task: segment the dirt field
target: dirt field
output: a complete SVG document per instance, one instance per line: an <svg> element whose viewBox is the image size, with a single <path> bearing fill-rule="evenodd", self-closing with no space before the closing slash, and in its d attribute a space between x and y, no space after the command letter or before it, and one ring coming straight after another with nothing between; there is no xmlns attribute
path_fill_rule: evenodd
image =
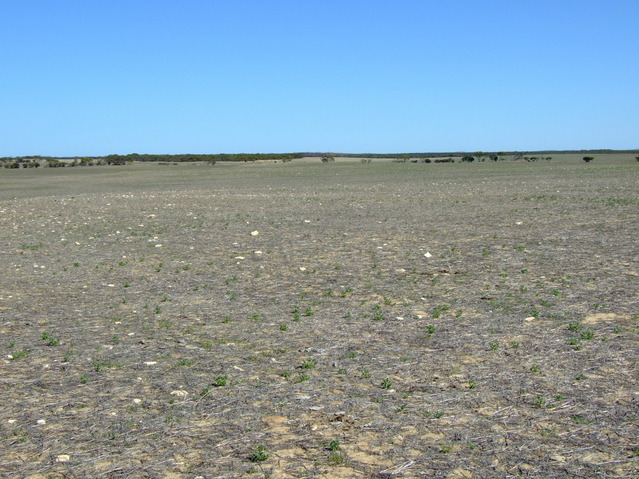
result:
<svg viewBox="0 0 639 479"><path fill-rule="evenodd" d="M0 476L8 478L489 478L544 477L548 478L639 477L639 164L632 156L600 157L588 165L572 155L538 163L416 164L375 160L367 166L351 159L323 165L318 159L285 164L149 165L0 171L0 385L4 398L0 413Z"/></svg>

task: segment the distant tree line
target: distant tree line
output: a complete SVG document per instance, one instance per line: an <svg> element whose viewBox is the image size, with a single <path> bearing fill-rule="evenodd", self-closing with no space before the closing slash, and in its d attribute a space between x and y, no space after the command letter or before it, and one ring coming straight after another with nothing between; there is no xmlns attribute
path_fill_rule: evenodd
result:
<svg viewBox="0 0 639 479"><path fill-rule="evenodd" d="M133 153L126 155L109 155L105 157L108 161L129 162L133 161L146 162L213 162L221 161L232 162L251 162L269 160L278 160L286 162L295 159L303 158L305 154L299 153L250 153L228 154L223 153L215 154L176 154L172 155L166 154L144 154Z"/></svg>
<svg viewBox="0 0 639 479"><path fill-rule="evenodd" d="M237 154L179 154L175 155L161 154L142 154L132 153L125 155L113 154L101 157L63 158L57 158L37 155L18 157L0 157L0 164L6 168L36 168L42 166L46 166L54 168L65 167L106 165L119 166L128 164L135 161L144 162L178 163L183 162L203 162L213 165L218 161L241 162L250 162L270 160L288 162L298 158L303 158L305 154L297 153L289 153L249 154L245 153Z"/></svg>

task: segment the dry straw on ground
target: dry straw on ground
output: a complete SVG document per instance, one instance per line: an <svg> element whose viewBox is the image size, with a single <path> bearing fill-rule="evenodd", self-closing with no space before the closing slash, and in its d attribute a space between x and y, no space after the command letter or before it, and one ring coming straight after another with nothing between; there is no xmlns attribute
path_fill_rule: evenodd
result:
<svg viewBox="0 0 639 479"><path fill-rule="evenodd" d="M557 158L548 163L450 164L443 165L345 162L322 164L179 166L133 165L122 168L0 171L0 353L0 384L4 399L0 414L0 476L10 478L209 478L344 478L639 477L638 291L639 165L625 159L588 163Z"/></svg>

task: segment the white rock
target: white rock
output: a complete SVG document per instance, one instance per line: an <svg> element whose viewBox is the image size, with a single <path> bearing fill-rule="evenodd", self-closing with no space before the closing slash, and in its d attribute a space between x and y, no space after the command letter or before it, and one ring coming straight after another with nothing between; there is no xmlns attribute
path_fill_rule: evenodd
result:
<svg viewBox="0 0 639 479"><path fill-rule="evenodd" d="M185 399L187 398L189 394L187 391L183 390L175 390L171 392L170 395L179 397L180 398Z"/></svg>
<svg viewBox="0 0 639 479"><path fill-rule="evenodd" d="M46 420L44 419L39 419L38 421L37 419L37 424L40 425L44 425L46 424Z"/></svg>
<svg viewBox="0 0 639 479"><path fill-rule="evenodd" d="M433 255L428 252L427 252L423 255L427 258L433 257L431 256Z"/></svg>
<svg viewBox="0 0 639 479"><path fill-rule="evenodd" d="M71 459L69 455L60 455L56 456L56 462L67 462Z"/></svg>
<svg viewBox="0 0 639 479"><path fill-rule="evenodd" d="M155 361L150 361L143 363L148 366L156 365L158 363Z"/></svg>
<svg viewBox="0 0 639 479"><path fill-rule="evenodd" d="M251 236L257 236L259 235L259 231L255 230L256 231L252 231L251 234L250 232Z"/></svg>

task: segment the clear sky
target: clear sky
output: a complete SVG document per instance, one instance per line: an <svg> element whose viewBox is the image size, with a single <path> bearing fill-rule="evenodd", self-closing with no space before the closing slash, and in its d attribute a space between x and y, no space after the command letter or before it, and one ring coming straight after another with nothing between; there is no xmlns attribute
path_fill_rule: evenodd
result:
<svg viewBox="0 0 639 479"><path fill-rule="evenodd" d="M0 0L0 156L44 155L59 156L139 153L340 152L429 152L607 148L618 149L639 148L639 0L625 0L161 0Z"/></svg>

